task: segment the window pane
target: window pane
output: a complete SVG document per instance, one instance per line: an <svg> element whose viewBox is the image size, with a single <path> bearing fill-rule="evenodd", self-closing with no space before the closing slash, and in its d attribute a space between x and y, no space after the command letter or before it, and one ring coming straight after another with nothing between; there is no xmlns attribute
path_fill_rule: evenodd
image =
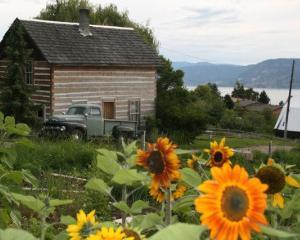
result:
<svg viewBox="0 0 300 240"><path fill-rule="evenodd" d="M100 109L98 108L93 108L95 107L91 108L91 115L100 115Z"/></svg>

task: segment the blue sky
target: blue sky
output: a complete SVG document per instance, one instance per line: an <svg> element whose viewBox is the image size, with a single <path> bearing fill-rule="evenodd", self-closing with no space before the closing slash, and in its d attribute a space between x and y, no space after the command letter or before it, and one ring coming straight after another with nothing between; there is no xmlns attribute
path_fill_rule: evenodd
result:
<svg viewBox="0 0 300 240"><path fill-rule="evenodd" d="M89 0L95 4L103 4L114 3L122 10L128 10L131 18L141 23L149 22L160 44L160 52L174 61L186 61L195 62L204 61L216 63L249 64L272 58L300 57L300 33L298 29L300 25L300 19L299 15L300 5L300 0L175 0ZM52 0L0 0L0 39L16 17L29 19L37 15L42 8Z"/></svg>

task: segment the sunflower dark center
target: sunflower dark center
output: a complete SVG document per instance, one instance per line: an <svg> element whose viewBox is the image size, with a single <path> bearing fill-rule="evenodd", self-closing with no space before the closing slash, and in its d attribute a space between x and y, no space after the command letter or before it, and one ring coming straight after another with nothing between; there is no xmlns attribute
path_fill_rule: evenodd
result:
<svg viewBox="0 0 300 240"><path fill-rule="evenodd" d="M128 237L133 237L134 240L141 240L141 239L138 233L130 229L125 229L123 230L127 238Z"/></svg>
<svg viewBox="0 0 300 240"><path fill-rule="evenodd" d="M264 183L268 185L268 188L266 192L268 194L273 194L281 192L285 185L285 176L283 172L279 169L277 167L271 166L266 166L264 167L263 167L257 172L256 177L259 178L262 183Z"/></svg>
<svg viewBox="0 0 300 240"><path fill-rule="evenodd" d="M225 218L226 218L231 221L235 221L237 222L241 220L246 216L248 208L249 208L249 200L247 195L245 191L239 188L240 187L230 186L232 187L227 187L223 192L221 200L221 208L223 212Z"/></svg>
<svg viewBox="0 0 300 240"><path fill-rule="evenodd" d="M215 162L220 163L223 159L223 153L219 151L217 151L214 155L214 160Z"/></svg>
<svg viewBox="0 0 300 240"><path fill-rule="evenodd" d="M93 227L92 223L88 222L86 222L82 227L80 231L80 236L84 237L88 237L93 231Z"/></svg>
<svg viewBox="0 0 300 240"><path fill-rule="evenodd" d="M165 166L163 156L161 152L159 151L152 151L150 155L147 162L148 164L149 169L151 173L157 174L161 174L164 170Z"/></svg>

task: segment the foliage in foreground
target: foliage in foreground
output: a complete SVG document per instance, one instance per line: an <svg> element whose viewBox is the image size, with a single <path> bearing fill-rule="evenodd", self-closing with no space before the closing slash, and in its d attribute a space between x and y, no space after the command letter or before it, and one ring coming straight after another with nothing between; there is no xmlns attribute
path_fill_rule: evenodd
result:
<svg viewBox="0 0 300 240"><path fill-rule="evenodd" d="M260 174L250 177L244 168L237 165L231 168L228 164L233 154L231 147L226 146L224 138L220 143L212 142L211 148L204 152L200 151L187 162L183 161L191 152L177 149L167 138L159 138L155 143L149 144L147 150L138 150L136 141L129 144L122 143L122 148L118 151L114 151L103 148L97 150L97 160L95 165L104 175L93 176L86 184L85 188L100 195L104 195L111 199L107 207L113 209L115 217L121 220L101 221L94 211L86 214L82 209L77 215L76 219L70 216L61 216L55 221L49 221L49 217L59 205L72 204L72 200L58 200L48 195L29 196L18 193L11 193L15 201L34 212L39 222L39 239L69 239L68 235L73 239L87 239L91 240L108 239L124 240L155 239L181 239L185 238L198 240L201 234L201 239L214 238L223 240L225 235L230 240L235 240L239 234L244 239L250 239L250 230L253 239L283 238L292 239L298 239L299 228L297 221L300 213L300 209L297 203L300 197L299 184L291 166L285 166L274 163L271 167L285 176L293 186L284 185L280 190L284 197L284 204L275 205L272 196L266 201L265 189L272 184L264 181ZM12 228L0 230L0 236L5 239L38 239L30 233ZM249 216L251 225L244 223L243 228L236 227L235 222L242 221L246 209L250 206L248 201L252 197L251 203L257 201ZM148 186L149 194L154 200L148 199L146 192L140 200L134 197L136 193ZM67 229L49 237L48 231L54 226L58 229ZM208 217L217 209L224 213L215 216L224 216L219 219ZM226 217L229 225L226 227L216 224L219 221L223 222ZM269 166L262 166L253 173L260 171ZM199 225L199 212L201 216L201 221L203 225ZM243 191L248 188L246 196ZM222 201L217 202L219 195ZM186 187L178 188L179 184ZM212 209L210 204L216 204ZM254 176L259 177L263 183ZM226 191L220 191L225 187Z"/></svg>

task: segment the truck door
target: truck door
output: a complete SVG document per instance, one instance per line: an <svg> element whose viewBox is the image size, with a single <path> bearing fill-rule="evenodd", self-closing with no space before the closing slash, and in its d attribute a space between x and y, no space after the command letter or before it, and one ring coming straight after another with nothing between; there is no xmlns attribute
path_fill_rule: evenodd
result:
<svg viewBox="0 0 300 240"><path fill-rule="evenodd" d="M103 132L103 123L100 108L96 107L91 107L90 109L90 113L87 117L87 132L88 136L101 136Z"/></svg>

